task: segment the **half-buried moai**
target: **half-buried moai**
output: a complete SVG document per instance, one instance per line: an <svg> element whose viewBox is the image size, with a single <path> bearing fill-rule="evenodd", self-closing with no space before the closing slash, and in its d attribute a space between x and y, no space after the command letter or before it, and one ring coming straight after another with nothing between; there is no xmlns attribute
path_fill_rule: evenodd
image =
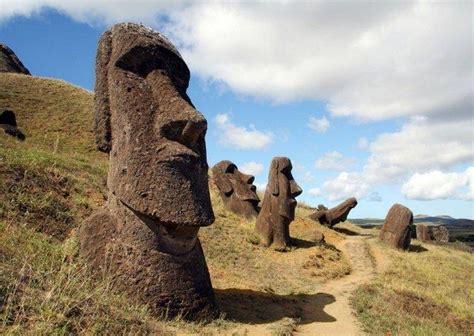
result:
<svg viewBox="0 0 474 336"><path fill-rule="evenodd" d="M289 225L294 220L295 210L297 204L296 197L302 193L302 190L295 181L291 173L292 167L291 161L285 157L276 157L272 160L268 178L268 182L261 210L256 221L256 231L263 245L268 246L273 245L274 249L280 251L284 251L291 246L291 242L289 232Z"/></svg>
<svg viewBox="0 0 474 336"><path fill-rule="evenodd" d="M256 188L253 184L254 176L247 175L239 171L236 165L230 161L225 160L216 164L212 169L213 179L218 189L226 209L235 213L249 218L257 216L259 211L258 204L260 200L256 192Z"/></svg>
<svg viewBox="0 0 474 336"><path fill-rule="evenodd" d="M25 136L20 129L18 129L16 118L16 117L13 111L9 110L6 110L1 113L0 114L0 129L3 129L5 133L6 134L10 136L14 137L22 141L25 140Z"/></svg>
<svg viewBox="0 0 474 336"><path fill-rule="evenodd" d="M400 204L394 204L390 209L387 215L383 226L379 235L379 238L384 241L389 245L395 248L407 250L409 248L411 239L411 232L413 224L413 214L411 210Z"/></svg>
<svg viewBox="0 0 474 336"><path fill-rule="evenodd" d="M188 68L177 50L163 35L138 24L116 24L100 37L96 60L95 133L99 149L109 153L108 200L106 206L94 214L79 228L80 253L96 268L101 269L111 277L115 289L128 294L131 300L147 304L154 314L170 318L179 315L187 319L205 319L214 317L216 313L215 299L208 270L198 236L199 228L213 223L214 219L208 187L208 169L205 146L206 120L195 108L186 93L190 75Z"/></svg>
<svg viewBox="0 0 474 336"><path fill-rule="evenodd" d="M330 209L328 209L321 205L318 206L318 210L309 216L310 219L317 221L319 221L319 223L329 227L332 227L338 223L346 221L349 213L352 209L356 207L358 203L356 198L349 198L335 207Z"/></svg>
<svg viewBox="0 0 474 336"><path fill-rule="evenodd" d="M435 226L431 226L424 224L416 224L416 238L421 241L426 242L433 242L449 243L449 232L446 227L441 225Z"/></svg>

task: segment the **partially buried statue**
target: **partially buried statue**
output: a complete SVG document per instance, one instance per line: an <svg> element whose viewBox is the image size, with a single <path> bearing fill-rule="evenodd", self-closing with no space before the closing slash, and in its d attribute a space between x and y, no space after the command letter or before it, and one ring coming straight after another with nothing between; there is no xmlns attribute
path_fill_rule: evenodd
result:
<svg viewBox="0 0 474 336"><path fill-rule="evenodd" d="M332 227L337 224L346 220L349 213L352 209L356 207L358 203L355 198L349 198L335 207L334 208L328 209L322 205L318 205L318 210L308 217L313 220L318 221L322 224L327 226Z"/></svg>
<svg viewBox="0 0 474 336"><path fill-rule="evenodd" d="M186 94L190 73L178 50L162 35L138 24L117 24L101 36L96 57L96 88L95 133L99 149L110 153L107 184L109 192L106 206L94 214L81 226L79 233L81 254L94 266L109 274L116 289L126 293L134 300L147 304L155 315L170 317L180 315L187 319L207 319L216 315L216 304L208 270L198 236L199 228L213 223L214 219L208 188L208 169L205 146L206 120L195 108Z"/></svg>
<svg viewBox="0 0 474 336"><path fill-rule="evenodd" d="M256 193L256 188L253 184L254 176L244 174L240 172L235 164L229 161L225 160L218 163L212 168L213 178L225 206L228 210L248 218L255 217L257 216L259 211L258 204L260 200Z"/></svg>
<svg viewBox="0 0 474 336"><path fill-rule="evenodd" d="M302 193L302 190L295 181L291 173L292 167L291 161L285 157L275 157L272 161L268 178L268 184L265 193L262 208L257 218L256 225L256 231L260 238L263 245L268 246L273 245L276 251L284 251L291 246L291 242L289 232L289 225L294 220L295 210L297 202L294 198Z"/></svg>

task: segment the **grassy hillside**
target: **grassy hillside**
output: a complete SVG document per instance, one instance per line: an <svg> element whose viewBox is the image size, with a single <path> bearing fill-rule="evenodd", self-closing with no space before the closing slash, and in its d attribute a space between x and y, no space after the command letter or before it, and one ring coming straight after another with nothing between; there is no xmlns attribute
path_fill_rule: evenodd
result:
<svg viewBox="0 0 474 336"><path fill-rule="evenodd" d="M0 74L0 109L12 109L16 114L19 126L26 135L26 141L21 142L0 133L0 333L15 334L35 334L96 332L121 333L173 333L178 330L190 332L208 332L220 330L244 331L248 323L266 323L286 326L288 318L298 319L304 300L317 293L318 284L342 276L350 271L349 265L341 253L331 245L345 237L299 217L291 227L298 246L291 253L283 254L259 246L253 231L254 222L244 220L226 211L212 183L210 187L216 221L211 227L201 230L200 235L219 303L226 317L209 325L187 324L177 321L166 323L152 318L144 306L130 306L127 299L111 292L107 279L92 281L87 270L78 257L74 228L104 202L107 157L95 150L91 131L93 98L91 93L60 81L13 74ZM329 244L317 245L306 239L318 228L325 232Z"/></svg>

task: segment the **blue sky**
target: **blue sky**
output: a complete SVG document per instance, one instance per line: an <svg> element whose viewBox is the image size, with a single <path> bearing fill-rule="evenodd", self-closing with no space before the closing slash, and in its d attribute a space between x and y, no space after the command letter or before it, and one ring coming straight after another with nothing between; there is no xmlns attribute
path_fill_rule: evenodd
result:
<svg viewBox="0 0 474 336"><path fill-rule="evenodd" d="M31 1L7 1L0 4L0 41L13 49L33 75L61 79L93 91L95 52L99 35L111 24L123 21L142 22L166 34L178 47L191 70L192 77L188 92L194 104L206 116L209 125L206 139L210 166L224 159L233 161L243 170L255 174L258 187L264 186L272 156L288 156L293 162L293 175L305 192L298 199L312 205L322 204L333 206L352 195L359 199L359 205L351 213L351 217L383 217L394 202L405 204L416 214L448 215L473 219L474 171L472 41L472 4L431 4L414 2L399 4L329 3L235 4L140 1L132 4L118 1L89 2Z"/></svg>

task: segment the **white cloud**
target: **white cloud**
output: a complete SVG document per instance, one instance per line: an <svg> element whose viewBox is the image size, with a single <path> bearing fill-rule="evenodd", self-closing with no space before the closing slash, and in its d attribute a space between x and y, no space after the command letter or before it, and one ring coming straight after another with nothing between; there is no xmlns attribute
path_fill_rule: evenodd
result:
<svg viewBox="0 0 474 336"><path fill-rule="evenodd" d="M339 201L344 200L351 197L355 197L358 199L360 199L367 196L369 192L370 186L366 183L361 175L355 173L341 172L336 178L327 181L323 183L321 190L321 194L330 201Z"/></svg>
<svg viewBox="0 0 474 336"><path fill-rule="evenodd" d="M474 195L473 191L474 187L474 167L471 167L460 173L446 173L436 170L425 173L416 173L410 177L408 181L404 183L401 190L405 197L409 199L427 200L442 199L467 199L472 200ZM467 191L463 190L469 188Z"/></svg>
<svg viewBox="0 0 474 336"><path fill-rule="evenodd" d="M249 174L254 176L259 174L260 173L264 170L264 166L263 164L252 161L242 164L239 168L239 170L245 174Z"/></svg>
<svg viewBox="0 0 474 336"><path fill-rule="evenodd" d="M319 188L312 188L308 190L308 193L309 195L314 197L322 195L321 194L321 189Z"/></svg>
<svg viewBox="0 0 474 336"><path fill-rule="evenodd" d="M4 21L15 15L32 15L47 7L55 8L79 21L100 24L130 20L151 25L167 34L178 46L193 72L202 78L224 85L237 93L257 97L264 97L276 102L304 99L325 100L333 115L346 115L368 120L378 120L415 114L432 115L438 113L450 115L459 102L469 100L472 112L472 2L442 2L415 1L407 2L376 2L364 6L357 2L341 2L323 1L294 3L289 1L260 3L244 2L136 1L121 1L5 0L0 3L0 20Z"/></svg>
<svg viewBox="0 0 474 336"><path fill-rule="evenodd" d="M357 148L364 150L368 148L369 142L367 138L365 137L360 137L358 140L357 144Z"/></svg>
<svg viewBox="0 0 474 336"><path fill-rule="evenodd" d="M374 191L370 193L367 198L368 198L369 201L376 202L380 202L382 201L382 197L381 196L378 192Z"/></svg>
<svg viewBox="0 0 474 336"><path fill-rule="evenodd" d="M472 143L472 123L461 119L445 120L430 120L426 118L413 118L398 131L382 134L373 142L369 146L370 155L366 164L363 169L363 175L372 183L397 182L408 175L435 169L448 169L458 164L467 163L474 159Z"/></svg>
<svg viewBox="0 0 474 336"><path fill-rule="evenodd" d="M342 171L346 170L355 163L355 159L347 157L337 151L331 151L333 152L328 152L324 154L324 156L316 161L316 168L324 170L329 170Z"/></svg>
<svg viewBox="0 0 474 336"><path fill-rule="evenodd" d="M258 131L252 124L248 127L237 126L232 123L228 114L218 114L215 118L215 122L219 132L219 142L224 145L239 149L249 149L260 150L269 146L273 141L274 135L268 131Z"/></svg>
<svg viewBox="0 0 474 336"><path fill-rule="evenodd" d="M315 117L311 116L307 125L310 128L320 133L322 133L326 132L330 125L330 124L329 120L325 117L319 118L319 119Z"/></svg>
<svg viewBox="0 0 474 336"><path fill-rule="evenodd" d="M313 175L305 166L300 164L296 162L293 162L293 170L294 168L293 174L296 180L299 181L306 183L312 182L314 180L314 176Z"/></svg>

